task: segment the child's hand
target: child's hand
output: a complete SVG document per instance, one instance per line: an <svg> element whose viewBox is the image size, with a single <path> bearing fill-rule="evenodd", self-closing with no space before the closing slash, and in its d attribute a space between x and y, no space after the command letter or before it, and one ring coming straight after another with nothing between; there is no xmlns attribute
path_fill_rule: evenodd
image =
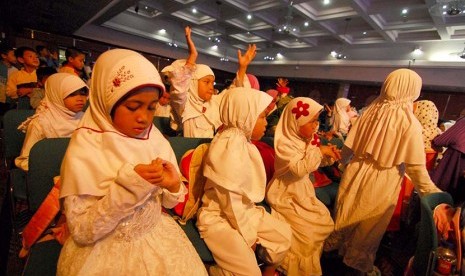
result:
<svg viewBox="0 0 465 276"><path fill-rule="evenodd" d="M340 160L341 158L341 152L337 147L333 145L329 145L325 146L326 145L321 145L320 148L321 153L325 156L327 156L331 158L336 161Z"/></svg>
<svg viewBox="0 0 465 276"><path fill-rule="evenodd" d="M289 83L288 79L284 78L278 78L278 82L276 83L277 87L287 87L287 86Z"/></svg>
<svg viewBox="0 0 465 276"><path fill-rule="evenodd" d="M158 158L153 160L151 164L139 164L135 166L134 170L143 178L152 184L166 189L172 192L178 192L180 184L180 180L179 175L175 168L170 162Z"/></svg>
<svg viewBox="0 0 465 276"><path fill-rule="evenodd" d="M254 44L249 44L248 48L244 55L243 56L239 48L238 53L238 57L239 67L242 68L247 68L248 66L255 57L256 55L256 45Z"/></svg>
<svg viewBox="0 0 465 276"><path fill-rule="evenodd" d="M186 26L185 29L185 33L187 45L188 45L189 55L186 61L186 65L190 66L194 66L195 65L198 54L194 43L191 37L191 28L188 26Z"/></svg>

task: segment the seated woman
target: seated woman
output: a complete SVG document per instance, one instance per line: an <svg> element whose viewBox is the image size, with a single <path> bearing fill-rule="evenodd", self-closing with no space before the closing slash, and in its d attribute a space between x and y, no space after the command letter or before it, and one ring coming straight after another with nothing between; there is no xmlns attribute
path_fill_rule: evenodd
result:
<svg viewBox="0 0 465 276"><path fill-rule="evenodd" d="M36 113L20 125L19 129L26 131L26 135L20 156L15 159L15 165L25 171L28 171L28 163L29 153L34 144L43 139L47 138L70 137L76 128L83 114L82 111L86 104L89 90L86 84L77 76L65 73L57 73L50 76L45 84L45 97L41 105L37 109Z"/></svg>

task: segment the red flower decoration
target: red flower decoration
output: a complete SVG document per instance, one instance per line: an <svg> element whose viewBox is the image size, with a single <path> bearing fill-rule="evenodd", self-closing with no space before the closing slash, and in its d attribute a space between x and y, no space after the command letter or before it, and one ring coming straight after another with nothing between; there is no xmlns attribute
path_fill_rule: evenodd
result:
<svg viewBox="0 0 465 276"><path fill-rule="evenodd" d="M321 144L320 138L319 138L318 134L314 133L314 136L311 142L311 144L317 146L318 148Z"/></svg>
<svg viewBox="0 0 465 276"><path fill-rule="evenodd" d="M121 83L121 80L118 78L116 78L113 80L113 84L115 87L119 87Z"/></svg>
<svg viewBox="0 0 465 276"><path fill-rule="evenodd" d="M300 119L298 118L302 116L308 116L309 114L308 108L309 110L309 104L305 103L301 102L303 101L298 101L297 104L297 106L292 109L292 113L296 114L296 119Z"/></svg>

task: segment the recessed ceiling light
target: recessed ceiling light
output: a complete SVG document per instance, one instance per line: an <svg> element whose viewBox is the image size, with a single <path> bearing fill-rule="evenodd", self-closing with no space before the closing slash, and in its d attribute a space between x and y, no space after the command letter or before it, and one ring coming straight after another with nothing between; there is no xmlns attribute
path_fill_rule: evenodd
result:
<svg viewBox="0 0 465 276"><path fill-rule="evenodd" d="M364 30L363 35L366 35L368 33L365 31Z"/></svg>
<svg viewBox="0 0 465 276"><path fill-rule="evenodd" d="M165 32L166 34L166 30L164 29L160 29L159 32L160 33L164 34Z"/></svg>
<svg viewBox="0 0 465 276"><path fill-rule="evenodd" d="M250 14L248 14L247 17L248 20L251 20L252 19L252 15Z"/></svg>
<svg viewBox="0 0 465 276"><path fill-rule="evenodd" d="M408 13L408 9L404 8L404 10L403 8L401 13L404 15L406 15Z"/></svg>
<svg viewBox="0 0 465 276"><path fill-rule="evenodd" d="M309 25L308 21L307 23L306 21L304 24L305 27L308 27Z"/></svg>
<svg viewBox="0 0 465 276"><path fill-rule="evenodd" d="M193 14L197 13L197 9L196 8L192 8L192 13L195 13Z"/></svg>
<svg viewBox="0 0 465 276"><path fill-rule="evenodd" d="M323 4L326 5L330 4L330 0L323 0Z"/></svg>

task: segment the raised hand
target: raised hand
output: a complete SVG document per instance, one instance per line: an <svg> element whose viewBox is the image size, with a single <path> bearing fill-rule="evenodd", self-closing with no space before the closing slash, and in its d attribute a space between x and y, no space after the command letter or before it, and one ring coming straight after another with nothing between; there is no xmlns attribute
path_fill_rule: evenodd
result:
<svg viewBox="0 0 465 276"><path fill-rule="evenodd" d="M288 79L284 78L278 78L277 80L279 81L275 84L279 87L287 87L287 86L289 83Z"/></svg>
<svg viewBox="0 0 465 276"><path fill-rule="evenodd" d="M243 67L247 68L248 66L255 57L256 55L256 45L254 44L249 44L248 48L244 55L242 55L242 53L240 49L238 51L238 59L239 67Z"/></svg>
<svg viewBox="0 0 465 276"><path fill-rule="evenodd" d="M188 45L189 55L186 61L186 65L190 65L191 66L195 65L198 54L197 50L193 41L191 37L191 30L190 26L186 26L185 29L185 33L187 45Z"/></svg>

